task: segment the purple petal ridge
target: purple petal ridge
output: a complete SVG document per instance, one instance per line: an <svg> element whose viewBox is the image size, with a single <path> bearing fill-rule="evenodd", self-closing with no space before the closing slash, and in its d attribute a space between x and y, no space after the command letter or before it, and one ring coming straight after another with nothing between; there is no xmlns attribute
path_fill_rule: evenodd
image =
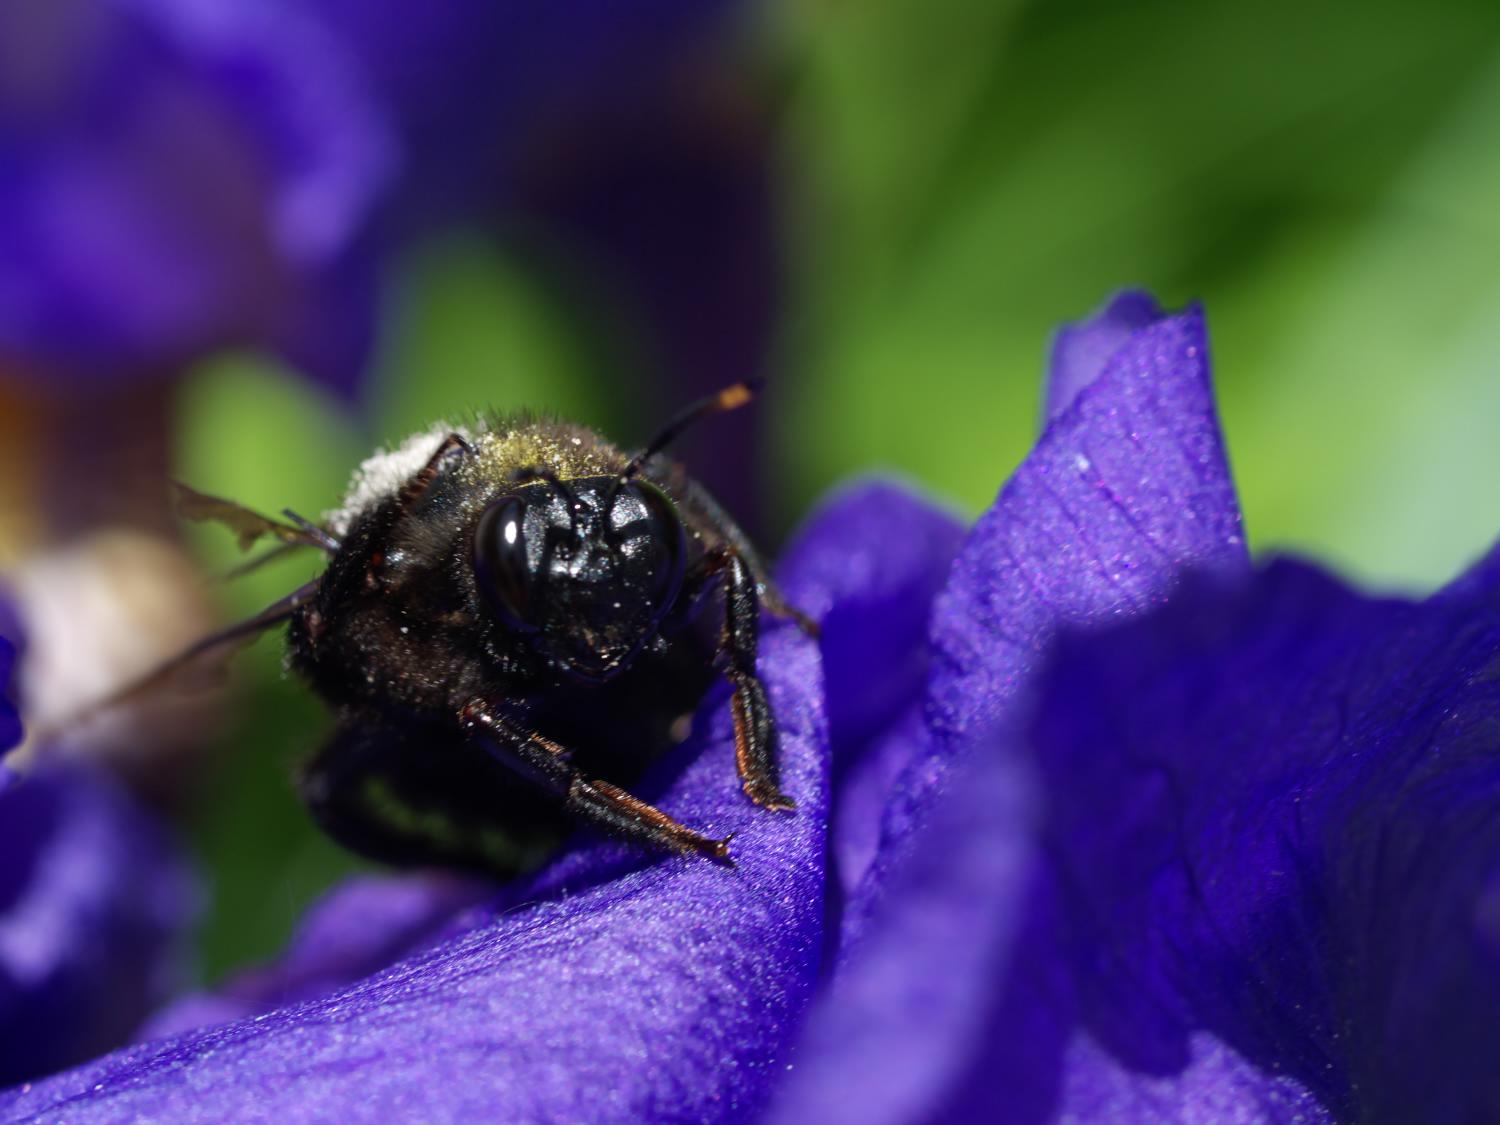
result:
<svg viewBox="0 0 1500 1125"><path fill-rule="evenodd" d="M931 663L927 637L934 598L946 580L964 531L959 521L906 486L893 481L873 480L845 485L822 503L787 550L781 570L788 587L797 591L797 607L819 620L832 756L833 803L830 829L829 954L841 936L843 905L873 861L890 787L915 756L926 749L919 715Z"/></svg>
<svg viewBox="0 0 1500 1125"><path fill-rule="evenodd" d="M1046 391L1045 421L1053 420L1070 405L1080 391L1100 375L1110 360L1135 332L1160 320L1165 314L1151 294L1140 291L1125 291L1116 295L1104 308L1082 323L1066 325L1059 329L1053 340Z"/></svg>
<svg viewBox="0 0 1500 1125"><path fill-rule="evenodd" d="M983 729L997 721L1035 669L1047 642L1058 626L1118 620L1161 603L1184 570L1198 566L1240 571L1249 565L1238 508L1214 408L1202 311L1196 306L1135 332L1064 412L1050 423L1032 452L970 534L935 612L933 637L936 653L928 716L941 739Z"/></svg>
<svg viewBox="0 0 1500 1125"><path fill-rule="evenodd" d="M834 979L813 1009L789 1076L769 1116L774 1123L818 1120L896 1123L930 1119L969 1060L990 1003L990 987L1004 968L1030 868L1031 785L1012 757L987 744L967 754L957 782L945 791L925 819L921 846L910 849L880 877L883 911L852 935Z"/></svg>
<svg viewBox="0 0 1500 1125"><path fill-rule="evenodd" d="M849 904L847 940L830 990L815 1008L780 1115L791 1118L808 1105L873 1121L1004 1111L1013 1120L1042 1120L1056 1107L1068 1019L1007 988L1010 967L1025 962L1047 931L1033 916L1047 904L1037 901L1030 770L1016 750L1014 705L1042 667L1052 637L1061 626L1120 620L1160 604L1190 567L1242 574L1248 566L1241 522L1213 406L1202 317L1198 309L1158 319L1149 297L1117 301L1118 321L1138 314L1145 327L1111 325L1123 339L1099 372L1076 363L1077 391L964 544L936 607L932 635L937 649L927 710L931 733L911 727L888 737L903 744L906 767L890 790L878 851ZM971 1099L965 1079L978 1063L988 1066L983 1096ZM1023 1052L1020 1058L981 1049L994 1035Z"/></svg>
<svg viewBox="0 0 1500 1125"><path fill-rule="evenodd" d="M832 738L853 745L885 729L923 691L928 670L927 636L933 600L946 581L965 529L957 518L899 482L877 479L846 484L822 502L789 546L779 570L784 583L798 592L797 607L820 622Z"/></svg>

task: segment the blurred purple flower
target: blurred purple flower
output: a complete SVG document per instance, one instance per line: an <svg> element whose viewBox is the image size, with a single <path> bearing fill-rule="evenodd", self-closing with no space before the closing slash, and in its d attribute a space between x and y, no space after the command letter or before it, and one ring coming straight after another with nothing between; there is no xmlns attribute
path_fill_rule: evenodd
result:
<svg viewBox="0 0 1500 1125"><path fill-rule="evenodd" d="M578 332L602 358L609 403L641 428L657 424L680 404L765 371L782 297L782 265L768 107L755 99L737 48L740 19L754 9L746 0L643 0L627 5L571 0L542 5L486 0L442 0L417 6L393 0L309 0L309 7L349 45L386 112L402 153L383 223L384 237L399 240L457 225L487 229L566 299ZM754 531L764 493L756 479L757 428L765 411L744 411L684 436L676 451L739 519Z"/></svg>
<svg viewBox="0 0 1500 1125"><path fill-rule="evenodd" d="M654 425L672 409L735 381L763 374L782 300L782 265L772 137L736 51L739 18L754 10L745 0L645 0L629 5L573 0L543 5L456 0L414 6L393 0L312 0L312 6L352 46L389 113L404 154L389 220L401 237L458 222L485 226L567 296L581 332L609 362L604 374L615 391L614 405L633 407L636 425ZM757 464L756 428L765 412L748 410L684 436L676 451L743 522L754 526L764 492L747 466Z"/></svg>
<svg viewBox="0 0 1500 1125"><path fill-rule="evenodd" d="M0 797L0 1079L8 1084L73 1065L128 1039L148 1013L180 984L185 932L199 905L195 879L161 825L100 772L83 766L51 764L34 768Z"/></svg>
<svg viewBox="0 0 1500 1125"><path fill-rule="evenodd" d="M336 0L17 0L0 8L0 361L8 375L93 382L174 374L205 353L232 346L268 349L347 395L355 391L371 357L382 259L416 232L519 215L531 223L570 189L556 167L571 165L575 143L592 158L583 175L610 177L592 157L602 137L615 153L620 121L584 124L603 107L632 106L638 139L653 137L662 108L684 106L680 73L724 27L731 4L553 5L543 8L453 0L418 6ZM737 212L711 215L710 226L757 238ZM594 235L567 236L571 218L546 223L587 257ZM704 259L696 276L710 281L734 263ZM620 225L612 218L599 236L606 244Z"/></svg>
<svg viewBox="0 0 1500 1125"><path fill-rule="evenodd" d="M6 786L7 769L3 763L4 754L21 741L23 733L18 700L18 665L23 649L23 634L14 607L4 590L0 587L0 793Z"/></svg>
<svg viewBox="0 0 1500 1125"><path fill-rule="evenodd" d="M125 793L95 770L49 758L27 770L24 781L0 763L0 1081L9 1084L77 1063L125 1040L176 985L187 924L196 913L197 891L191 872L162 828ZM22 630L10 600L0 595L0 756L19 739L21 728L13 686L16 661L22 653Z"/></svg>
<svg viewBox="0 0 1500 1125"><path fill-rule="evenodd" d="M367 356L373 322L372 283L360 242L393 160L392 139L354 60L338 39L297 5L278 0L17 0L0 10L0 356L11 374L91 380L170 374L208 350L236 345L267 346L341 390L351 391Z"/></svg>
<svg viewBox="0 0 1500 1125"><path fill-rule="evenodd" d="M236 1020L138 1045L0 1099L0 1112L74 1119L392 1118L942 1121L1488 1120L1500 1110L1488 1046L1495 1039L1500 705L1500 554L1428 603L1366 600L1298 563L1251 570L1212 405L1201 313L1164 316L1132 295L1122 307L1149 310L1105 348L1057 348L1052 414L1037 447L958 550L954 522L898 488L871 484L841 494L810 522L780 571L789 594L825 623L821 652L788 628L768 634L761 663L785 731L784 766L797 817L764 817L738 794L723 692L708 700L694 740L656 773L651 794L688 822L735 833L739 868L644 859L614 844L587 841L538 876L442 922L441 893L406 880L358 885L325 903L283 966L195 1018ZM1119 301L1081 334L1118 328ZM933 661L915 645L932 608Z"/></svg>

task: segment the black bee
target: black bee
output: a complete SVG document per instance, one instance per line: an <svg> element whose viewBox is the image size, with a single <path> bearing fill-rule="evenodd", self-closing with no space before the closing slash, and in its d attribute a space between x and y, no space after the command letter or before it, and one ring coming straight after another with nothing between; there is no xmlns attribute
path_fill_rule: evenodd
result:
<svg viewBox="0 0 1500 1125"><path fill-rule="evenodd" d="M173 664L287 621L291 665L338 713L337 730L301 773L301 794L320 825L339 842L369 857L396 864L433 863L510 873L534 866L578 820L647 847L728 862L728 842L695 831L629 793L627 786L663 751L718 673L731 683L737 769L748 799L767 810L793 810L776 777L776 724L755 665L761 608L815 627L784 602L748 540L706 492L658 452L692 420L749 402L751 387L739 383L692 407L633 457L578 424L518 417L429 432L365 462L343 507L321 527L288 512L285 524L219 499L182 489L184 514L226 522L247 541L266 533L329 553L328 566L316 580L239 626L206 640Z"/></svg>

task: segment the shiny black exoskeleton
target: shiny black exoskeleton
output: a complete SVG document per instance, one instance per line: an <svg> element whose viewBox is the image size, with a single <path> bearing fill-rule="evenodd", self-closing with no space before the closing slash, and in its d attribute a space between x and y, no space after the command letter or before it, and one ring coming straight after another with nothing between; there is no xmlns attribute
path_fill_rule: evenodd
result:
<svg viewBox="0 0 1500 1125"><path fill-rule="evenodd" d="M769 810L792 809L776 778L776 726L755 665L760 609L798 618L782 601L745 538L705 492L654 452L693 416L738 405L749 393L737 386L698 407L633 459L591 431L563 422L496 420L445 435L434 433L367 465L345 509L325 529L302 525L332 555L324 574L289 601L291 665L338 711L338 730L304 770L303 796L323 828L350 848L392 863L440 863L509 873L535 864L578 819L653 848L728 860L727 841L699 833L633 796L627 786L668 746L717 673L730 681L738 768L747 797Z"/></svg>

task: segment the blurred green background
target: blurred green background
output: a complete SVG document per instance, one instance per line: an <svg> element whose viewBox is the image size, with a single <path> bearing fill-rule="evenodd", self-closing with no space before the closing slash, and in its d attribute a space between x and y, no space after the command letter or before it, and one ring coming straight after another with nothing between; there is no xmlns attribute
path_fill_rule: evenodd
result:
<svg viewBox="0 0 1500 1125"><path fill-rule="evenodd" d="M1125 286L1148 286L1169 306L1200 298L1207 306L1222 417L1254 549L1305 551L1376 589L1427 590L1473 559L1500 531L1500 206L1500 6L1488 3L1242 4L829 0L773 6L747 34L744 55L775 132L791 286L768 391L764 483L774 526L783 536L826 488L852 473L894 469L974 515L987 503L1032 442L1049 334ZM185 400L178 471L198 487L271 510L321 511L333 504L354 464L375 445L475 405L552 407L634 442L652 426L584 331L584 315L519 256L461 233L408 255L368 417L356 420L298 380L248 358L216 363L192 383ZM311 897L357 864L313 833L286 782L294 761L314 746L328 721L302 688L284 679L274 641L263 641L239 667L247 698L196 830L215 881L203 963L209 977L276 951ZM293 561L226 590L229 613L259 608L307 571ZM225 537L194 529L205 557L218 565L234 558Z"/></svg>

